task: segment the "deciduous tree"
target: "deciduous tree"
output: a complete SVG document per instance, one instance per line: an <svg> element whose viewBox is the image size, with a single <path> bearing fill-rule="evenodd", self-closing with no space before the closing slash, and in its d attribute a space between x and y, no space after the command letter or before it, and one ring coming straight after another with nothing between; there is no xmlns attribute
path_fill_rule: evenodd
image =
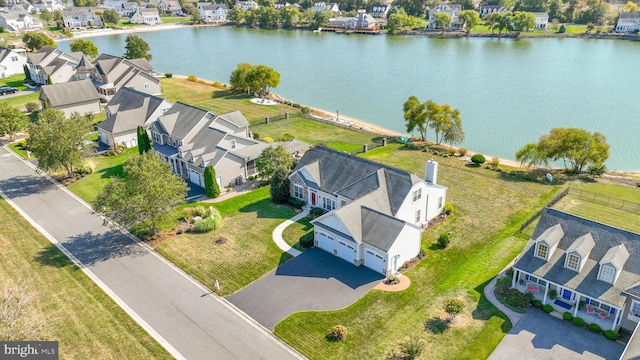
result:
<svg viewBox="0 0 640 360"><path fill-rule="evenodd" d="M270 179L276 170L276 169L281 168L290 169L294 163L293 158L283 145L279 145L277 146L271 146L265 149L256 160L256 167L260 173L260 176L264 179Z"/></svg>
<svg viewBox="0 0 640 360"><path fill-rule="evenodd" d="M252 66L248 63L241 63L237 65L236 69L232 71L229 82L232 87L234 91L240 91L250 93L250 88L247 82L246 77L250 70Z"/></svg>
<svg viewBox="0 0 640 360"><path fill-rule="evenodd" d="M435 131L436 139L436 143L439 144L443 141L446 134L451 131L451 138L455 140L459 133L456 134L457 131L462 131L461 124L460 113L458 109L454 109L448 104L441 105L433 104L427 111L431 119L430 125ZM464 133L462 133L462 138L464 138ZM443 137L439 137L441 133Z"/></svg>
<svg viewBox="0 0 640 360"><path fill-rule="evenodd" d="M426 103L421 103L416 96L410 96L407 101L403 105L403 109L404 117L406 124L406 129L408 133L418 130L420 134L422 140L424 141L426 137L426 130L428 126L428 120L426 110Z"/></svg>
<svg viewBox="0 0 640 360"><path fill-rule="evenodd" d="M451 16L448 14L444 12L439 12L434 15L435 28L439 29L443 29L443 33L446 28L448 28L451 23Z"/></svg>
<svg viewBox="0 0 640 360"><path fill-rule="evenodd" d="M247 74L245 79L248 85L252 91L257 92L259 96L263 96L269 93L270 89L278 86L280 81L280 74L273 69L264 65L256 65L251 67L251 68Z"/></svg>
<svg viewBox="0 0 640 360"><path fill-rule="evenodd" d="M109 24L118 24L120 20L120 18L118 12L114 9L108 9L103 12L102 17L104 23Z"/></svg>
<svg viewBox="0 0 640 360"><path fill-rule="evenodd" d="M220 187L217 181L215 168L211 165L207 165L205 168L204 174L205 192L208 197L213 198L217 198L220 194Z"/></svg>
<svg viewBox="0 0 640 360"><path fill-rule="evenodd" d="M239 7L233 6L228 12L228 20L237 24L240 24L244 22L245 18L245 12Z"/></svg>
<svg viewBox="0 0 640 360"><path fill-rule="evenodd" d="M85 150L84 137L89 133L91 122L87 117L81 116L77 113L72 114L68 119L61 110L50 108L42 111L38 114L38 118L36 122L30 126L28 143L30 148L34 155L38 160L38 166L45 170L54 169L61 167L65 169L69 177L73 177L73 170L82 160Z"/></svg>
<svg viewBox="0 0 640 360"><path fill-rule="evenodd" d="M632 13L640 11L639 5L631 1L628 1L625 5L621 10L621 12L628 13Z"/></svg>
<svg viewBox="0 0 640 360"><path fill-rule="evenodd" d="M148 43L140 37L133 34L128 34L125 40L125 52L124 57L127 59L131 59L144 58L148 60L152 60L152 55L148 52L150 51L150 47Z"/></svg>
<svg viewBox="0 0 640 360"><path fill-rule="evenodd" d="M96 45L92 41L88 40L79 39L70 43L70 50L73 52L81 52L85 55L89 57L94 58L98 56L98 49Z"/></svg>
<svg viewBox="0 0 640 360"><path fill-rule="evenodd" d="M43 47L46 46L57 48L57 46L53 40L43 33L35 32L27 32L22 36L22 40L28 48L33 51L38 50Z"/></svg>
<svg viewBox="0 0 640 360"><path fill-rule="evenodd" d="M533 13L529 12L519 11L515 11L511 17L513 30L516 31L516 37L518 37L522 31L526 31L530 30L534 28L536 24L536 19Z"/></svg>
<svg viewBox="0 0 640 360"><path fill-rule="evenodd" d="M138 126L137 129L137 139L139 155L150 151L152 147L151 144L148 134L146 130L143 126Z"/></svg>
<svg viewBox="0 0 640 360"><path fill-rule="evenodd" d="M475 10L464 10L459 13L459 21L463 23L466 30L466 35L468 37L472 29L477 25L481 24L482 20L478 14Z"/></svg>
<svg viewBox="0 0 640 360"><path fill-rule="evenodd" d="M302 16L300 12L297 8L293 6L289 6L280 11L279 17L279 21L284 28L292 28L296 26L299 22Z"/></svg>
<svg viewBox="0 0 640 360"><path fill-rule="evenodd" d="M177 206L184 203L188 188L185 182L179 177L172 173L170 165L153 152L150 152L130 158L124 165L124 178L115 177L106 185L94 201L93 206L95 211L103 214L128 228L134 225L141 225L148 229L150 234L157 234L157 223L166 216L168 212Z"/></svg>
<svg viewBox="0 0 640 360"><path fill-rule="evenodd" d="M13 141L15 134L21 131L26 129L28 126L28 121L26 116L16 107L12 106L6 102L0 102L0 134L6 134L10 136L10 140Z"/></svg>

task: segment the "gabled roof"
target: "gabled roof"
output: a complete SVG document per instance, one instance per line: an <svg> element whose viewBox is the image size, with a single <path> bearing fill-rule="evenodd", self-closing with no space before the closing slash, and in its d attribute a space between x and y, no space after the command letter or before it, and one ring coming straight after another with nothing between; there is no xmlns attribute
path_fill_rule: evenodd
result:
<svg viewBox="0 0 640 360"><path fill-rule="evenodd" d="M624 264L625 264L629 257L629 253L626 248L624 244L620 244L609 249L602 258L600 262L601 264L603 263L610 262L614 264L618 268L623 268Z"/></svg>
<svg viewBox="0 0 640 360"><path fill-rule="evenodd" d="M165 130L170 137L182 140L190 133L199 131L204 125L205 120L211 120L214 116L207 111L196 107L179 102L177 102L162 116L158 119Z"/></svg>
<svg viewBox="0 0 640 360"><path fill-rule="evenodd" d="M247 120L242 114L239 110L235 110L235 111L223 114L217 115L214 120L214 122L221 121L225 121L239 128L247 127L251 124Z"/></svg>
<svg viewBox="0 0 640 360"><path fill-rule="evenodd" d="M129 88L121 88L113 97L106 106L109 115L106 120L99 123L97 127L111 133L115 134L135 130L137 126L141 126L152 120L151 117L165 101L164 99L151 95Z"/></svg>
<svg viewBox="0 0 640 360"><path fill-rule="evenodd" d="M17 54L16 52L11 49L0 47L0 62L4 61L7 58L13 54Z"/></svg>
<svg viewBox="0 0 640 360"><path fill-rule="evenodd" d="M74 81L70 82L50 85L42 85L40 92L40 99L45 100L53 107L69 105L89 101L96 101L100 99L100 96L93 85L91 81L87 79L87 80Z"/></svg>
<svg viewBox="0 0 640 360"><path fill-rule="evenodd" d="M640 19L640 12L635 12L631 13L622 13L619 15L619 19L622 20L633 20Z"/></svg>
<svg viewBox="0 0 640 360"><path fill-rule="evenodd" d="M595 245L595 242L590 234L585 234L574 241L569 247L566 251L576 251L582 256L588 256L591 251Z"/></svg>
<svg viewBox="0 0 640 360"><path fill-rule="evenodd" d="M562 227L558 224L550 227L544 231L541 235L536 238L536 241L540 241L541 239L545 239L547 243L551 246L555 245L563 238L564 234Z"/></svg>
<svg viewBox="0 0 640 360"><path fill-rule="evenodd" d="M390 249L402 230L407 224L403 221L376 211L363 206L361 208L362 230L362 242L378 249L386 252Z"/></svg>
<svg viewBox="0 0 640 360"><path fill-rule="evenodd" d="M80 71L88 71L86 72L92 71L95 67L87 58L84 54L81 57L79 62L75 69Z"/></svg>

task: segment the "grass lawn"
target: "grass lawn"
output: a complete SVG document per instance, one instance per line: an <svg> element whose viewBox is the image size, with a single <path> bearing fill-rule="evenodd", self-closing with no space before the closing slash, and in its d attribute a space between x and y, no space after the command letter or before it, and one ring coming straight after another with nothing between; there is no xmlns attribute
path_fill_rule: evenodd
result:
<svg viewBox="0 0 640 360"><path fill-rule="evenodd" d="M176 23L190 23L192 22L190 17L189 16L185 17L171 16L161 16L161 23L163 24Z"/></svg>
<svg viewBox="0 0 640 360"><path fill-rule="evenodd" d="M8 147L13 151L20 156L25 159L28 159L26 152L26 151L23 147L24 143L25 145L26 140L20 140L20 141L9 144Z"/></svg>
<svg viewBox="0 0 640 360"><path fill-rule="evenodd" d="M25 79L25 75L22 73L14 75L4 78L0 79L0 87L5 87L7 86L17 88L20 90L24 90L28 88L27 87L23 85L23 83Z"/></svg>
<svg viewBox="0 0 640 360"><path fill-rule="evenodd" d="M123 173L123 165L129 157L138 154L137 146L126 150L121 154L117 156L107 156L101 155L88 158L86 161L91 162L96 166L94 172L68 187L69 189L84 200L90 203L94 200L112 176L121 176Z"/></svg>
<svg viewBox="0 0 640 360"><path fill-rule="evenodd" d="M568 195L555 205L554 208L582 217L610 225L619 228L635 232L640 234L640 188L608 182L600 179L598 182L586 182L574 181L571 185L571 189ZM622 208L623 204L620 199L624 201L624 209ZM584 189L584 193L579 192ZM593 193L597 193L594 197Z"/></svg>
<svg viewBox="0 0 640 360"><path fill-rule="evenodd" d="M559 187L512 179L507 175L482 168L468 167L456 159L435 157L440 163L439 182L448 187L448 199L455 207L455 215L424 233L422 246L428 256L425 260L407 273L412 282L411 287L404 292L392 293L373 290L362 299L346 309L326 312L305 312L294 314L276 325L275 333L311 359L340 358L358 359L385 358L412 334L418 336L426 345L424 353L430 359L454 359L487 358L511 326L506 318L482 296L483 287L520 252L527 240L527 236L515 235L520 224L545 203L558 191ZM433 157L420 151L403 150L396 144L367 152L365 157L407 170L422 177L425 162ZM466 306L459 325L442 332L442 300L454 296L463 300ZM348 328L349 336L344 342L332 342L326 337L332 326L340 323ZM452 242L447 249L441 250L435 244L440 233L452 231Z"/></svg>
<svg viewBox="0 0 640 360"><path fill-rule="evenodd" d="M290 119L275 121L268 124L256 125L251 127L251 132L259 134L261 139L268 137L276 138L286 133L292 134L297 139L305 141L314 144L322 143L336 150L351 152L362 148L365 143L372 144L375 138L372 135L351 130L325 123L304 118L290 118Z"/></svg>
<svg viewBox="0 0 640 360"><path fill-rule="evenodd" d="M297 113L298 109L282 104L270 106L253 104L250 100L253 97L245 94L234 94L227 90L217 88L207 84L203 84L189 81L185 79L171 78L162 78L161 82L163 89L163 95L171 102L181 102L220 114L237 110L241 111L250 123L257 123L263 120L267 116L272 116L284 114L286 112L292 113Z"/></svg>
<svg viewBox="0 0 640 360"><path fill-rule="evenodd" d="M287 244L300 251L304 251L307 249L300 245L300 241L305 237L309 237L313 240L313 225L309 223L309 219L305 217L290 225L283 231L283 238Z"/></svg>
<svg viewBox="0 0 640 360"><path fill-rule="evenodd" d="M4 99L2 99L2 101L12 106L18 107L18 108L22 110L27 108L24 106L29 102L34 102L39 103L39 92L34 92L26 95L18 96L10 98Z"/></svg>
<svg viewBox="0 0 640 360"><path fill-rule="evenodd" d="M224 296L232 294L274 269L292 256L282 252L275 244L271 236L273 229L283 221L295 215L294 211L288 206L272 204L268 188L267 187L215 204L205 203L205 207L213 205L223 216L221 228L205 234L185 233L164 241L155 249L161 254L206 286L211 287L217 279L220 283L221 290L217 293ZM222 237L229 239L225 244L217 244L216 240ZM179 216L182 211L176 211L174 215ZM188 204L192 207L198 204Z"/></svg>
<svg viewBox="0 0 640 360"><path fill-rule="evenodd" d="M138 325L78 268L15 212L4 200L0 200L0 249L0 284L5 284L11 279L32 279L32 287L37 293L36 304L38 311L46 317L48 325L48 334L40 340L58 340L61 359L89 359L93 358L108 359L171 359L170 355Z"/></svg>

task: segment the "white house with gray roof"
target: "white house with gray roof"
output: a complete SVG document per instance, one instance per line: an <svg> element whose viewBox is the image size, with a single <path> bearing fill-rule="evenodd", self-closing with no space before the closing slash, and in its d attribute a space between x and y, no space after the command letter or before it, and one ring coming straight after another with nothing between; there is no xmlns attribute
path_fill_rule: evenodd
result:
<svg viewBox="0 0 640 360"><path fill-rule="evenodd" d="M615 30L616 32L627 33L632 33L636 32L640 30L640 12L636 12L632 13L621 13L618 20Z"/></svg>
<svg viewBox="0 0 640 360"><path fill-rule="evenodd" d="M82 52L67 53L55 48L48 46L44 46L35 53L28 54L27 64L29 68L31 80L39 84L48 84L49 80L53 83L61 83L70 81L75 75L75 68L80 62L83 56Z"/></svg>
<svg viewBox="0 0 640 360"><path fill-rule="evenodd" d="M110 147L122 144L129 148L137 145L137 126L146 126L168 111L172 104L164 99L129 88L121 88L105 107L107 118L96 126L98 130L100 141Z"/></svg>
<svg viewBox="0 0 640 360"><path fill-rule="evenodd" d="M249 137L249 123L239 111L216 115L205 110L178 102L149 126L152 137L152 147L165 161L169 162L174 172L194 184L204 188L204 170L207 165L211 165L215 167L218 184L222 187L234 184L258 173L254 161L269 144L263 143Z"/></svg>
<svg viewBox="0 0 640 360"><path fill-rule="evenodd" d="M100 54L94 61L90 76L99 93L107 100L117 93L122 88L127 87L132 88L151 95L158 95L163 91L159 80L153 74L153 68L149 61L143 58L135 59L127 59L120 57L107 54Z"/></svg>
<svg viewBox="0 0 640 360"><path fill-rule="evenodd" d="M8 49L0 46L0 78L5 78L5 77L17 74L24 73L24 66L27 61L27 57L20 53L12 49Z"/></svg>
<svg viewBox="0 0 640 360"><path fill-rule="evenodd" d="M134 24L140 24L153 25L160 24L161 22L160 16L157 8L139 8L129 16L129 23Z"/></svg>
<svg viewBox="0 0 640 360"><path fill-rule="evenodd" d="M640 235L566 213L546 207L530 239L515 263L512 287L532 293L545 304L550 304L558 311L563 312L567 311L589 323L597 323L604 329L616 330L621 327L633 331L640 321Z"/></svg>
<svg viewBox="0 0 640 360"><path fill-rule="evenodd" d="M100 101L100 96L90 80L85 80L73 81L65 83L41 86L39 98L43 108L55 108L63 111L67 117L76 112L83 116L88 113L93 114L101 112Z"/></svg>
<svg viewBox="0 0 640 360"><path fill-rule="evenodd" d="M451 20L447 28L445 29L452 29L456 30L462 28L464 24L460 22L458 17L460 12L462 9L462 5L448 4L443 3L438 5L433 9L429 10L429 20L427 28L432 29L436 29L435 14L440 13L444 13L448 14Z"/></svg>
<svg viewBox="0 0 640 360"><path fill-rule="evenodd" d="M407 172L321 146L316 146L305 153L290 176L292 197L302 200L309 206L322 208L328 212L313 221L315 245L357 266L363 265L385 275L395 273L403 264L419 254L422 229L426 227L429 221L441 214L446 200L446 187L437 184L438 162L428 161L425 180Z"/></svg>
<svg viewBox="0 0 640 360"><path fill-rule="evenodd" d="M63 10L63 23L66 28L74 28L97 27L102 27L103 23L100 15L96 13L94 8L88 7L75 7Z"/></svg>

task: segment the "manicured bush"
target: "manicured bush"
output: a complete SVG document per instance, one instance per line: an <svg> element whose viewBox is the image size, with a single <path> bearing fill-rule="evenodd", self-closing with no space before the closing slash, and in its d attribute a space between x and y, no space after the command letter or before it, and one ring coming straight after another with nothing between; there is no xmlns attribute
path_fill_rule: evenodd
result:
<svg viewBox="0 0 640 360"><path fill-rule="evenodd" d="M572 321L574 325L582 327L585 325L585 321L581 318L578 317L574 318L573 317Z"/></svg>
<svg viewBox="0 0 640 360"><path fill-rule="evenodd" d="M560 26L558 33L562 33L561 34L566 32L566 28L564 24Z"/></svg>
<svg viewBox="0 0 640 360"><path fill-rule="evenodd" d="M192 228L188 228L184 231L187 233L188 233L192 232Z"/></svg>
<svg viewBox="0 0 640 360"><path fill-rule="evenodd" d="M197 82L198 80L198 78L194 75L189 75L187 79L189 81L193 82Z"/></svg>
<svg viewBox="0 0 640 360"><path fill-rule="evenodd" d="M203 219L198 221L194 224L193 231L197 233L204 233L209 232L216 229L216 224L214 219L212 218L205 218Z"/></svg>
<svg viewBox="0 0 640 360"><path fill-rule="evenodd" d="M314 235L312 231L311 233L307 234L300 238L300 245L305 248L309 248L313 246L314 244Z"/></svg>
<svg viewBox="0 0 640 360"><path fill-rule="evenodd" d="M619 335L619 333L615 331L611 330L606 330L604 334L606 338L611 339L609 340L614 340L614 341L618 339Z"/></svg>
<svg viewBox="0 0 640 360"><path fill-rule="evenodd" d="M549 304L545 304L542 308L546 313L550 313L554 311L553 307Z"/></svg>
<svg viewBox="0 0 640 360"><path fill-rule="evenodd" d="M307 216L311 219L314 219L324 214L325 212L325 210L321 208L315 207L313 207L309 212L309 216Z"/></svg>
<svg viewBox="0 0 640 360"><path fill-rule="evenodd" d="M570 321L572 321L573 317L571 313L569 312L564 312L563 315L563 320Z"/></svg>
<svg viewBox="0 0 640 360"><path fill-rule="evenodd" d="M165 73L165 77L168 78L172 78L173 74L171 73Z"/></svg>
<svg viewBox="0 0 640 360"><path fill-rule="evenodd" d="M294 136L288 133L286 133L276 139L278 141L289 141L294 140Z"/></svg>
<svg viewBox="0 0 640 360"><path fill-rule="evenodd" d="M512 268L507 269L505 273L506 277L510 279L510 280L513 279L514 271L515 270L511 267Z"/></svg>
<svg viewBox="0 0 640 360"><path fill-rule="evenodd" d="M198 206L193 209L193 215L195 216L206 217L207 215L207 211L205 207L203 206Z"/></svg>
<svg viewBox="0 0 640 360"><path fill-rule="evenodd" d="M445 215L449 215L453 214L454 210L454 208L452 204L447 202L448 203L445 203L443 210L443 214Z"/></svg>
<svg viewBox="0 0 640 360"><path fill-rule="evenodd" d="M178 235L183 234L183 230L182 229L178 229L180 230L177 230L176 234Z"/></svg>
<svg viewBox="0 0 640 360"><path fill-rule="evenodd" d="M439 246L444 249L445 248L447 247L450 242L450 238L448 234L449 233L442 233L439 237L437 241Z"/></svg>
<svg viewBox="0 0 640 360"><path fill-rule="evenodd" d="M533 294L530 292L522 293L515 289L510 289L505 292L504 296L506 303L512 306L523 308L527 308L530 304L533 299Z"/></svg>
<svg viewBox="0 0 640 360"><path fill-rule="evenodd" d="M532 306L539 309L543 308L542 302L540 300L534 299L532 302Z"/></svg>
<svg viewBox="0 0 640 360"><path fill-rule="evenodd" d="M258 140L260 139L260 137L259 133L252 133L253 139Z"/></svg>
<svg viewBox="0 0 640 360"><path fill-rule="evenodd" d="M40 109L40 104L36 102L28 102L25 106L26 110L30 113L31 113Z"/></svg>
<svg viewBox="0 0 640 360"><path fill-rule="evenodd" d="M471 160L474 164L479 165L483 164L486 160L483 154L476 154L471 157Z"/></svg>
<svg viewBox="0 0 640 360"><path fill-rule="evenodd" d="M304 201L301 200L296 198L290 197L289 196L288 203L288 204L294 208L299 209L300 209L305 205Z"/></svg>
<svg viewBox="0 0 640 360"><path fill-rule="evenodd" d="M336 325L332 327L331 336L336 340L340 341L345 340L348 334L347 328L342 325Z"/></svg>
<svg viewBox="0 0 640 360"><path fill-rule="evenodd" d="M496 282L496 290L500 295L504 296L505 293L510 289L511 285L511 281L512 280L507 277L501 277L503 278L499 278Z"/></svg>
<svg viewBox="0 0 640 360"><path fill-rule="evenodd" d="M557 291L555 290L550 290L548 296L552 299L556 299L557 297Z"/></svg>
<svg viewBox="0 0 640 360"><path fill-rule="evenodd" d="M595 323L591 323L590 325L589 323L589 330L595 333L599 333L601 331L601 327L599 325Z"/></svg>
<svg viewBox="0 0 640 360"><path fill-rule="evenodd" d="M220 187L217 181L216 172L215 168L211 165L207 165L205 168L204 175L205 191L206 195L210 198L217 198L220 194Z"/></svg>

